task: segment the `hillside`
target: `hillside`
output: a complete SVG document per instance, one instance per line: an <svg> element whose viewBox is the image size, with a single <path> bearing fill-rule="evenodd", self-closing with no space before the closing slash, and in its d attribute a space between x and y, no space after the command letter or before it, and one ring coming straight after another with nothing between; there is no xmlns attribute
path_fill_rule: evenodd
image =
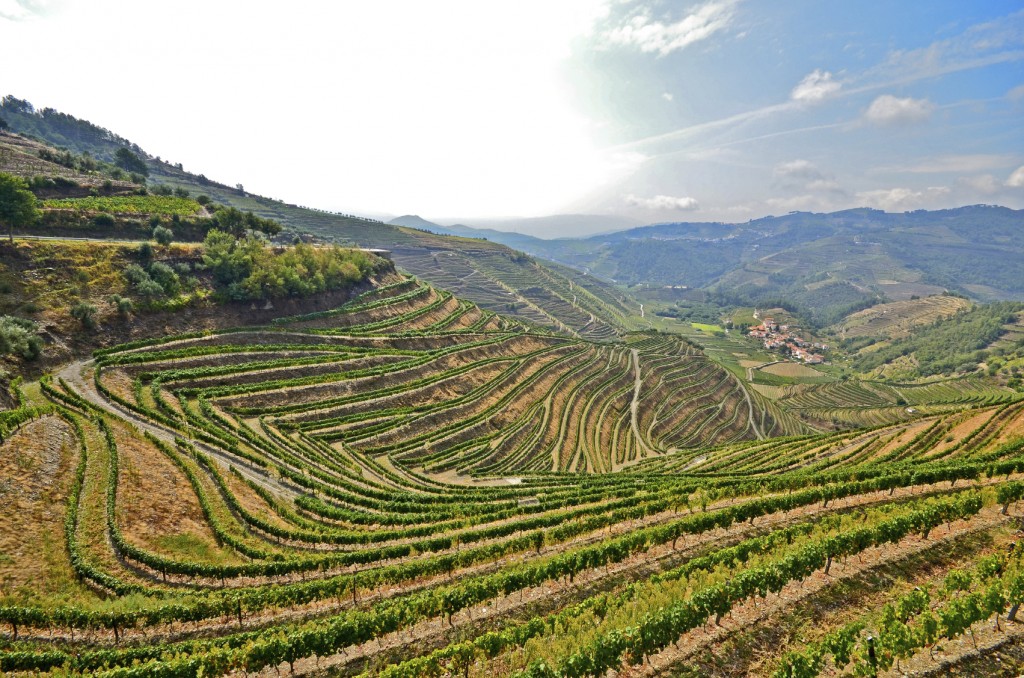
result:
<svg viewBox="0 0 1024 678"><path fill-rule="evenodd" d="M286 227L278 241L289 242L297 236L312 236L322 241L344 245L390 250L398 267L442 287L471 273L476 277L472 285L459 286L452 291L490 310L515 313L540 326L572 332L586 338L605 339L638 326L632 316L638 306L621 292L593 277L582 277L573 269L554 270L508 247L489 241L431 234L412 228L399 227L368 219L304 207L248 193L150 156L140 147L99 126L50 109L36 110L30 103L8 96L0 104L0 116L7 120L13 132L27 134L58 147L108 163L113 161L119 149L129 148L146 163L149 187L161 187L193 196L206 195L216 204L234 207L277 222ZM28 158L40 151L31 141L0 133L0 144L26 146ZM64 172L56 165L29 166L18 156L24 174ZM14 169L4 159L15 157L0 148L0 172ZM524 280L534 281L540 276L547 289L535 290L536 283L524 284Z"/></svg>
<svg viewBox="0 0 1024 678"><path fill-rule="evenodd" d="M889 213L864 208L827 214L799 213L758 219L745 223L661 223L582 239L519 240L517 246L531 254L556 260L627 285L683 286L710 289L724 301L743 305L773 305L783 299L809 320L824 326L835 322L848 313L884 301L897 301L954 290L980 301L1024 298L1024 212L995 206L977 205L948 210Z"/></svg>
<svg viewBox="0 0 1024 678"><path fill-rule="evenodd" d="M100 351L21 391L23 406L5 417L0 457L19 490L0 509L0 670L13 674L127 676L271 673L416 676L446 673L472 676L605 675L608 670L713 671L725 661L738 674L783 675L827 661L859 673L872 672L871 660L923 672L952 664L990 673L970 643L1015 643L1015 623L993 626L992 615L1014 616L1024 576L1021 549L1014 546L1024 492L1024 402L1014 401L859 431L812 436L785 429L773 413L738 394L735 382L677 338L647 332L615 347L534 331L407 278L376 286L336 309L274 321L267 327L152 339ZM756 430L790 435L762 440Z"/></svg>
<svg viewBox="0 0 1024 678"><path fill-rule="evenodd" d="M396 275L391 262L365 253L346 250L305 251L312 257L329 257L329 266L344 265L344 275L325 281L326 289L284 294L261 289L258 306L255 299L231 298L225 285L218 282L215 271L204 262L204 251L198 244L178 244L141 250L137 243L54 240L17 240L12 244L5 239L0 242L0 315L25 319L42 340L39 358L27 360L5 350L0 360L6 372L30 375L88 353L94 349L141 338L264 323L283 315L322 310L343 302L374 282L385 281ZM280 274L277 264L294 268L296 251L265 251L268 258L252 269L258 277L271 269ZM90 308L87 320L76 316L76 308Z"/></svg>

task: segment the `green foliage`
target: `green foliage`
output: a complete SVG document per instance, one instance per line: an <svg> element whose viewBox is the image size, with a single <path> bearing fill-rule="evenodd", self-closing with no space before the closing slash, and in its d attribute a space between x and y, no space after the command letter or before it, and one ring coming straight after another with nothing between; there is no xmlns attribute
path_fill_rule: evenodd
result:
<svg viewBox="0 0 1024 678"><path fill-rule="evenodd" d="M154 254L154 250L152 244L149 242L142 242L139 246L137 252L140 260L147 262L153 258Z"/></svg>
<svg viewBox="0 0 1024 678"><path fill-rule="evenodd" d="M97 311L97 307L90 303L83 301L78 301L70 308L70 314L74 319L78 320L85 329L92 330L96 328L96 322L95 318Z"/></svg>
<svg viewBox="0 0 1024 678"><path fill-rule="evenodd" d="M22 228L32 225L39 217L35 196L28 188L26 182L22 179L6 173L0 173L0 226L7 225L10 234L16 228Z"/></svg>
<svg viewBox="0 0 1024 678"><path fill-rule="evenodd" d="M287 296L305 296L319 292L347 287L366 277L375 267L366 253L336 247L318 248L303 244L275 252L258 239L250 237L237 238L230 234L215 229L210 232L204 242L203 262L230 298L237 300L266 299Z"/></svg>
<svg viewBox="0 0 1024 678"><path fill-rule="evenodd" d="M980 305L929 325L916 328L910 336L897 340L878 350L865 353L856 357L854 363L855 368L861 371L869 371L904 356L913 356L918 365L917 370L921 375L948 374L958 370L972 371L985 356L981 351L1000 337L1005 331L1003 326L1013 321L1016 314L1024 309L1024 304L1016 302L999 302L994 304Z"/></svg>
<svg viewBox="0 0 1024 678"><path fill-rule="evenodd" d="M158 226L154 228L152 235L154 240L159 244L166 247L166 246L170 245L173 240L173 231L163 226Z"/></svg>
<svg viewBox="0 0 1024 678"><path fill-rule="evenodd" d="M104 213L93 216L92 221L93 225L103 228L112 227L115 225L115 221L114 216Z"/></svg>
<svg viewBox="0 0 1024 678"><path fill-rule="evenodd" d="M233 207L222 207L216 211L214 218L215 227L236 237L243 237L249 231L257 231L271 235L279 233L282 229L281 225L275 221L259 217L251 212L244 212Z"/></svg>
<svg viewBox="0 0 1024 678"><path fill-rule="evenodd" d="M193 216L199 211L199 204L191 199L173 196L149 195L135 196L92 196L84 198L71 198L47 200L43 202L43 207L49 209L68 209L83 211L105 212L115 214L152 214L166 216Z"/></svg>
<svg viewBox="0 0 1024 678"><path fill-rule="evenodd" d="M137 154L128 148L121 148L116 151L114 158L117 166L131 173L142 175L144 177L149 175L149 169L144 160Z"/></svg>
<svg viewBox="0 0 1024 678"><path fill-rule="evenodd" d="M2 315L0 319L0 355L15 355L27 360L35 360L41 353L43 345L43 340L37 333L37 324L30 320L7 315Z"/></svg>
<svg viewBox="0 0 1024 678"><path fill-rule="evenodd" d="M170 266L162 262L157 261L150 264L145 268L137 264L128 264L122 273L125 278L134 288L139 295L145 298L151 299L163 296L173 296L181 290L181 282L178 273Z"/></svg>
<svg viewBox="0 0 1024 678"><path fill-rule="evenodd" d="M130 298L115 294L111 296L110 300L121 317L126 318L130 316L134 310L134 304Z"/></svg>
<svg viewBox="0 0 1024 678"><path fill-rule="evenodd" d="M657 311L656 314L663 317L671 317L687 322L715 325L721 322L721 318L725 309L715 304L698 302L678 302L672 307Z"/></svg>

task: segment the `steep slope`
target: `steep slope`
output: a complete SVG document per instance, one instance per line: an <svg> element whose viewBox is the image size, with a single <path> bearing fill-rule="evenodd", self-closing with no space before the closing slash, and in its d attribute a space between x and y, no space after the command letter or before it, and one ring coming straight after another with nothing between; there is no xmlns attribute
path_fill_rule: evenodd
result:
<svg viewBox="0 0 1024 678"><path fill-rule="evenodd" d="M252 212L259 216L275 220L287 227L280 240L288 242L297 234L310 234L322 240L346 245L391 250L397 266L438 286L449 284L475 270L478 284L456 287L460 295L493 310L518 313L530 322L595 339L606 339L635 327L629 316L638 305L622 301L624 294L594 279L582 281L572 269L553 270L505 246L481 240L435 235L418 230L385 224L380 221L308 208L248 193L241 188L228 186L147 155L140 147L103 128L52 109L36 110L30 103L7 96L0 105L0 117L5 117L14 132L24 132L56 145L106 161L112 161L118 149L128 148L144 159L149 172L149 185L160 185L208 196L216 202ZM525 286L523 282L540 278L543 289L535 289L537 282ZM585 293L573 292L576 287L585 288Z"/></svg>
<svg viewBox="0 0 1024 678"><path fill-rule="evenodd" d="M750 431L770 421L743 417L744 401L727 397L709 411L657 392L668 383L711 389L719 373L677 339L649 332L616 347L531 331L406 278L375 288L339 308L251 329L160 339L113 348L26 389L26 405L0 421L6 501L0 504L0 670L10 674L134 676L277 674L544 676L712 669L726 656L734 673L815 675L826 661L868 675L899 658L920 670L941 671L966 659L979 675L992 675L1000 662L979 657L966 637L985 643L1012 642L1019 632L1013 622L994 628L992 615L1013 616L1022 584L1022 550L1014 545L1020 514L1024 404L1018 401L857 432L756 440ZM616 436L636 436L614 474L530 472L537 460L554 464L545 439L573 457L614 462L598 422L611 415ZM674 426L722 444L663 451ZM468 478L457 469L490 470L494 475ZM939 665L930 646L944 636Z"/></svg>

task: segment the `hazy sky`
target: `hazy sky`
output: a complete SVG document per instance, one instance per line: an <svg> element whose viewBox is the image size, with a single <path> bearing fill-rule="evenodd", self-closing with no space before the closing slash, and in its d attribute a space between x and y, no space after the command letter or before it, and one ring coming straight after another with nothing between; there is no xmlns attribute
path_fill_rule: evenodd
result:
<svg viewBox="0 0 1024 678"><path fill-rule="evenodd" d="M896 211L988 202L1024 208L1024 2L964 0L627 2L622 0L468 1L265 2L85 0L0 0L0 91L86 118L136 142L149 152L226 183L299 204L364 213L419 214L428 218L538 215L571 211L626 215L639 220L738 220L796 210L823 211L864 205Z"/></svg>

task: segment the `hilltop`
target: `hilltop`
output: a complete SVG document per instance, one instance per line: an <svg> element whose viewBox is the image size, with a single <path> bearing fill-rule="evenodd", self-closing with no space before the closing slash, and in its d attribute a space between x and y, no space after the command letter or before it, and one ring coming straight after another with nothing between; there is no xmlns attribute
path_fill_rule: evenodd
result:
<svg viewBox="0 0 1024 678"><path fill-rule="evenodd" d="M388 250L397 266L438 286L447 287L487 309L513 314L542 327L555 328L589 338L608 339L637 326L631 318L638 306L625 293L592 276L585 276L572 269L550 267L497 242L427 233L417 229L385 224L376 220L309 208L249 193L241 187L218 182L147 154L141 147L97 125L51 109L37 109L30 103L7 95L0 104L0 117L6 119L13 132L29 135L54 147L49 152L61 153L60 149L110 164L121 149L130 149L144 164L149 185L194 196L205 195L216 204L233 207L282 224L285 228L277 240L286 243L297 237L313 237L321 241L343 245ZM7 154L0 151L0 171L17 171L27 175L39 170L48 175L62 170L47 165L42 170L3 162ZM27 143L10 136L0 136L0 144Z"/></svg>

